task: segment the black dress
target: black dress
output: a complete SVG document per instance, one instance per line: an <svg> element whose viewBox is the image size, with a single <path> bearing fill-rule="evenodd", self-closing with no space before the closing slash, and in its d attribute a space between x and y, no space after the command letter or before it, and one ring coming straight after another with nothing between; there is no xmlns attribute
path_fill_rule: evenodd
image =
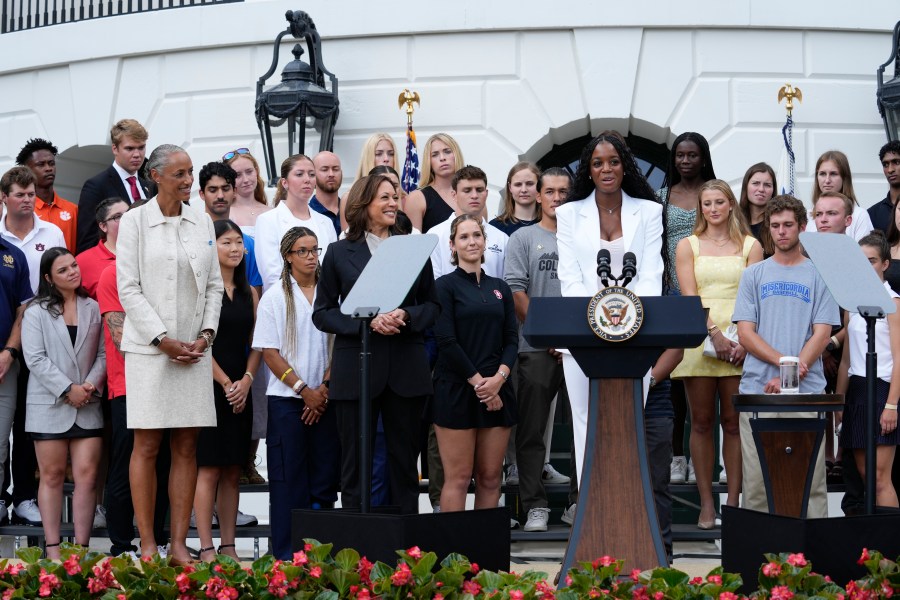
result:
<svg viewBox="0 0 900 600"><path fill-rule="evenodd" d="M504 406L498 411L488 411L477 397L473 388L466 380L477 372L486 378L495 375L502 363L512 368L517 358L518 346L518 330L511 290L503 280L488 276L482 270L480 283L474 275L458 268L452 272L437 279L435 285L441 305L441 312L434 329L439 349L437 362L434 373L435 393L428 409L434 425L454 429L463 429L513 426L518 421L518 414L514 390L509 382L502 385L499 394Z"/></svg>
<svg viewBox="0 0 900 600"><path fill-rule="evenodd" d="M223 387L213 381L217 424L216 428L201 428L199 436L197 450L197 466L218 466L241 465L246 463L249 452L253 413L252 398L249 392L244 410L236 415L226 399ZM252 298L235 290L233 300L224 292L219 324L212 350L213 358L232 381L238 381L245 373L250 338L254 324Z"/></svg>
<svg viewBox="0 0 900 600"><path fill-rule="evenodd" d="M426 208L423 216L422 225L422 233L426 233L430 229L436 225L445 221L454 213L454 210L449 206L435 189L431 186L427 186L421 190L425 198Z"/></svg>

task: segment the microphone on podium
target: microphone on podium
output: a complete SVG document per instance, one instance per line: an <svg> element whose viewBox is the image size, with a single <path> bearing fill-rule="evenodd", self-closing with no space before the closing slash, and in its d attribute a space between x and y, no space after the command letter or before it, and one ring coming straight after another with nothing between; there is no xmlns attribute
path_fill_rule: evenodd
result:
<svg viewBox="0 0 900 600"><path fill-rule="evenodd" d="M622 275L620 278L622 281L621 286L624 287L628 285L637 274L637 264L636 255L632 252L626 252L623 256L623 270Z"/></svg>
<svg viewBox="0 0 900 600"><path fill-rule="evenodd" d="M598 251L597 258L597 268L596 272L604 287L609 287L608 281L611 276L611 257L609 249L602 249Z"/></svg>

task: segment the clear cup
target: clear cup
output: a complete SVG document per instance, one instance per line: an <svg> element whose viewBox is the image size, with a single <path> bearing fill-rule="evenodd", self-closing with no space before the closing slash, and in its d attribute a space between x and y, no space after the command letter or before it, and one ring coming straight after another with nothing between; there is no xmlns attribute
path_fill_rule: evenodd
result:
<svg viewBox="0 0 900 600"><path fill-rule="evenodd" d="M781 393L794 394L799 393L799 385L800 381L799 370L799 358L791 356L784 356L779 359L780 373Z"/></svg>

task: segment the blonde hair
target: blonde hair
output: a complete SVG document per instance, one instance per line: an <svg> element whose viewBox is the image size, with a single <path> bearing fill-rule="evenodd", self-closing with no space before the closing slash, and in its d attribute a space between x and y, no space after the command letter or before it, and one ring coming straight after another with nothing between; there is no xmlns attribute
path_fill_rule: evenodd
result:
<svg viewBox="0 0 900 600"><path fill-rule="evenodd" d="M383 140L388 141L394 151L393 164L389 165L396 171L398 170L397 155L397 149L393 139L388 133L375 133L368 138L363 146L359 164L356 174L356 179L368 175L371 169L375 167L375 153L378 143Z"/></svg>
<svg viewBox="0 0 900 600"><path fill-rule="evenodd" d="M115 123L111 129L110 134L111 141L113 145L118 146L122 141L126 135L137 142L146 142L149 136L147 130L137 121L133 119L122 119Z"/></svg>
<svg viewBox="0 0 900 600"><path fill-rule="evenodd" d="M733 193L728 183L719 179L713 179L704 183L698 190L697 209L693 234L699 236L707 230L708 224L702 213L700 205L702 194L706 191L717 191L721 193L728 199L730 208L727 226L729 239L742 249L745 237L751 234L743 214Z"/></svg>
<svg viewBox="0 0 900 600"><path fill-rule="evenodd" d="M311 236L318 241L316 234L310 229L303 227L293 227L284 234L280 244L280 251L283 261L283 266L280 279L286 307L285 340L283 346L288 354L283 357L289 362L293 355L297 337L296 330L296 307L292 287L292 280L291 266L287 258L294 244L304 237ZM315 275L316 282L318 281L321 267L317 264Z"/></svg>
<svg viewBox="0 0 900 600"><path fill-rule="evenodd" d="M504 204L501 213L496 217L500 222L507 223L517 223L520 221L515 216L515 202L512 194L510 190L511 181L514 175L524 170L529 170L534 174L536 179L535 188L537 194L537 183L541 177L540 169L533 163L526 161L519 161L510 170L506 179L506 183L502 195ZM535 209L535 219L540 220L542 214L541 209L541 204L536 202Z"/></svg>
<svg viewBox="0 0 900 600"><path fill-rule="evenodd" d="M429 186L434 180L434 174L431 167L431 154L434 141L440 141L450 147L454 154L455 162L453 170L455 172L465 165L461 149L455 139L445 133L438 133L433 135L427 140L423 149L423 158L421 162L421 176L419 184L419 189Z"/></svg>
<svg viewBox="0 0 900 600"><path fill-rule="evenodd" d="M254 200L264 205L268 205L267 198L264 189L266 184L261 176L258 162L249 152L241 154L236 154L224 163L230 166L240 158L247 158L252 164L257 174L257 184L254 190Z"/></svg>

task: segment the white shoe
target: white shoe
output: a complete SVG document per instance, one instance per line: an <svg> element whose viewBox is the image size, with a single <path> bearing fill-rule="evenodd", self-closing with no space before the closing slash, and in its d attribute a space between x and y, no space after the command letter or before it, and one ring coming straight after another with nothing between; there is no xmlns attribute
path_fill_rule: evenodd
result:
<svg viewBox="0 0 900 600"><path fill-rule="evenodd" d="M140 563L140 558L135 551L126 551L117 556L120 558L125 558L125 557L129 558L136 563Z"/></svg>
<svg viewBox="0 0 900 600"><path fill-rule="evenodd" d="M255 516L244 513L238 510L236 518L236 526L241 527L254 526L258 525L258 520Z"/></svg>
<svg viewBox="0 0 900 600"><path fill-rule="evenodd" d="M168 546L166 545L160 545L158 546L157 547L157 552L161 559L165 559L167 557L168 553Z"/></svg>
<svg viewBox="0 0 900 600"><path fill-rule="evenodd" d="M530 532L547 531L550 511L550 508L533 508L528 511L526 523L524 527L524 531Z"/></svg>
<svg viewBox="0 0 900 600"><path fill-rule="evenodd" d="M723 466L719 476L718 480L720 484L727 484L727 476L726 471L724 466Z"/></svg>
<svg viewBox="0 0 900 600"><path fill-rule="evenodd" d="M681 484L685 483L687 472L687 459L683 456L674 456L671 463L670 470L670 482L673 484Z"/></svg>
<svg viewBox="0 0 900 600"><path fill-rule="evenodd" d="M15 506L12 519L14 523L37 526L42 526L41 516L36 499L30 499L20 503Z"/></svg>
<svg viewBox="0 0 900 600"><path fill-rule="evenodd" d="M511 464L507 467L506 480L506 485L519 485L519 476L517 466L517 464Z"/></svg>
<svg viewBox="0 0 900 600"><path fill-rule="evenodd" d="M98 504L95 510L95 514L93 524L93 528L107 528L106 510L104 506Z"/></svg>
<svg viewBox="0 0 900 600"><path fill-rule="evenodd" d="M687 472L686 483L691 484L697 484L696 476L692 460L688 462L688 470Z"/></svg>
<svg viewBox="0 0 900 600"><path fill-rule="evenodd" d="M574 522L576 514L577 505L578 504L574 503L564 510L561 516L561 521L571 526Z"/></svg>
<svg viewBox="0 0 900 600"><path fill-rule="evenodd" d="M542 478L543 483L548 484L570 484L570 477L560 473L549 463L545 463L543 467Z"/></svg>
<svg viewBox="0 0 900 600"><path fill-rule="evenodd" d="M189 528L196 529L196 518L195 513L192 508L192 510L189 524ZM218 526L218 520L215 511L212 516L211 524L213 528Z"/></svg>

